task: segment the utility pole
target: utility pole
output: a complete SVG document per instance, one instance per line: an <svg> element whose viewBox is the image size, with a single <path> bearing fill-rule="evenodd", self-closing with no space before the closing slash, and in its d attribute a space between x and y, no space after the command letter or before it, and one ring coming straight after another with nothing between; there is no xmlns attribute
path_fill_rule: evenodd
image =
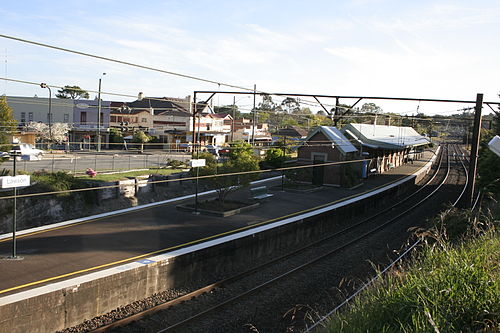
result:
<svg viewBox="0 0 500 333"><path fill-rule="evenodd" d="M232 118L231 134L231 138L230 141L233 142L234 140L235 122L235 113L236 107L235 102L236 104L236 99L234 95L233 97L233 101L232 116L233 120Z"/></svg>
<svg viewBox="0 0 500 333"><path fill-rule="evenodd" d="M256 84L254 84L253 101L253 108L252 113L253 111L252 132L252 146L254 146L255 140L255 135L256 117L256 109L255 111L256 105Z"/></svg>
<svg viewBox="0 0 500 333"><path fill-rule="evenodd" d="M191 106L193 109L193 119L192 138L192 158L194 158L195 148L195 144L196 126L196 115L197 109L196 98L197 93L195 91L193 94L193 100L191 104Z"/></svg>
<svg viewBox="0 0 500 333"><path fill-rule="evenodd" d="M99 78L98 93L98 105L97 124L97 151L100 152L101 148L101 137L100 133L101 115L101 84L102 78L103 77ZM106 73L102 73L103 76L107 74Z"/></svg>
<svg viewBox="0 0 500 333"><path fill-rule="evenodd" d="M473 135L471 145L471 149L469 165L468 182L466 194L466 207L472 207L474 197L475 187L475 183L477 168L478 153L479 149L480 137L481 121L481 117L483 98L483 94L478 93L476 98L475 113L473 128Z"/></svg>

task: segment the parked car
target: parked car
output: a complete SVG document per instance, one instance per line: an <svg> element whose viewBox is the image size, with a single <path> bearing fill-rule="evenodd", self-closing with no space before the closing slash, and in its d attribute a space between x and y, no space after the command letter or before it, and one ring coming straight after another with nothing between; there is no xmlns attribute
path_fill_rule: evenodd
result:
<svg viewBox="0 0 500 333"><path fill-rule="evenodd" d="M33 145L25 143L20 143L22 144L17 144L12 146L12 148L9 153L11 155L16 155L21 156L21 159L32 159L34 158L41 159L44 154L44 151L36 148Z"/></svg>
<svg viewBox="0 0 500 333"><path fill-rule="evenodd" d="M11 155L7 152L0 152L0 158L9 158L10 156Z"/></svg>
<svg viewBox="0 0 500 333"><path fill-rule="evenodd" d="M208 152L212 154L217 156L219 155L219 151L220 147L215 145L206 145L205 147Z"/></svg>

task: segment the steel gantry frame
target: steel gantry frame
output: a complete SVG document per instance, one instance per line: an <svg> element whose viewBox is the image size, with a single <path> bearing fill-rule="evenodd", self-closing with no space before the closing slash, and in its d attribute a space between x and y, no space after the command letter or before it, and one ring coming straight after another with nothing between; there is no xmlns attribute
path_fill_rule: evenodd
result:
<svg viewBox="0 0 500 333"><path fill-rule="evenodd" d="M475 184L480 137L481 119L481 115L483 104L487 105L491 110L495 111L491 105L500 106L500 102L487 102L483 101L483 93L478 93L475 100L462 100L444 99L422 98L398 97L364 96L338 95L312 94L290 93L271 93L260 91L256 91L254 87L254 91L220 91L206 90L194 91L193 96L193 110L192 114L193 120L193 147L199 147L199 137L196 139L196 115L202 112L197 109L197 95L204 94L210 94L209 98L201 104L207 105L216 94L233 95L253 95L254 99L257 94L262 96L267 95L276 96L299 97L306 97L313 98L331 118L336 126L338 122L353 108L362 100L377 100L400 101L431 102L449 103L470 104L474 104L475 113L473 129L473 137L471 149L468 178L468 185L466 193L466 206L471 208L475 190ZM318 98L330 98L335 99L335 107L330 112ZM357 101L349 107L340 107L340 99L356 99ZM193 149L193 158L195 153L198 149ZM344 112L339 111L346 108Z"/></svg>

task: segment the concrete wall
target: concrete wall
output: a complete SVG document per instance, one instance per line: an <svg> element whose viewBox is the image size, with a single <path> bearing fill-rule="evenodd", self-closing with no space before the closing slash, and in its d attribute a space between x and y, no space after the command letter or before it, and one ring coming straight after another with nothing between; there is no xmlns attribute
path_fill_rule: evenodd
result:
<svg viewBox="0 0 500 333"><path fill-rule="evenodd" d="M244 269L256 259L282 249L306 244L337 229L340 222L357 215L371 208L384 206L388 202L414 186L414 177L410 181L376 195L322 214L303 219L242 238L237 238L221 244L148 264L131 263L126 265L134 268L106 276L101 272L93 273L86 277L75 278L72 286L49 292L34 297L10 301L8 296L0 299L0 332L51 332L76 325L86 320L113 310L120 306L142 299L162 290L181 286L204 277L219 276L225 272L235 269ZM91 281L78 280L93 277Z"/></svg>

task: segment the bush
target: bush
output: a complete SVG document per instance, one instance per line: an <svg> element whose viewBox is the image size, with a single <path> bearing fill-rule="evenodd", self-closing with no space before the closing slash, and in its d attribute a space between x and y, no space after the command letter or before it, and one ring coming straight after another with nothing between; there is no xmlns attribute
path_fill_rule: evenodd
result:
<svg viewBox="0 0 500 333"><path fill-rule="evenodd" d="M272 148L268 150L267 149L266 155L264 161L267 165L273 168L279 168L283 166L283 164L288 158L285 154L283 150L278 148Z"/></svg>
<svg viewBox="0 0 500 333"><path fill-rule="evenodd" d="M37 192L47 192L64 191L68 190L81 188L86 187L84 183L81 179L75 178L75 177L64 172L51 173L44 171L40 171L38 172L34 172L31 177L34 185L30 187L30 191ZM68 193L62 193L61 195L68 195Z"/></svg>
<svg viewBox="0 0 500 333"><path fill-rule="evenodd" d="M184 162L177 160L169 160L167 163L167 165L175 169L178 169L186 166L185 162Z"/></svg>

